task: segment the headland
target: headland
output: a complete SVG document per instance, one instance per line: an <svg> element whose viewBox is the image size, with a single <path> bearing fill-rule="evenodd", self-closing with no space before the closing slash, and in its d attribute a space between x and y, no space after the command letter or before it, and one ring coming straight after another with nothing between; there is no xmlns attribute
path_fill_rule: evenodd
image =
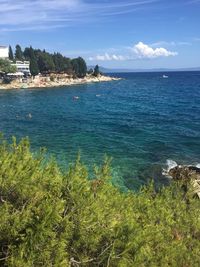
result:
<svg viewBox="0 0 200 267"><path fill-rule="evenodd" d="M86 75L85 77L81 78L74 78L68 75L64 74L53 74L49 75L45 75L47 76L40 75L34 76L36 77L31 77L24 79L20 78L14 80L8 84L0 84L0 89L25 89L44 88L68 86L82 84L92 83L107 82L121 80L121 78L107 76L105 75L99 75L96 77L92 75Z"/></svg>

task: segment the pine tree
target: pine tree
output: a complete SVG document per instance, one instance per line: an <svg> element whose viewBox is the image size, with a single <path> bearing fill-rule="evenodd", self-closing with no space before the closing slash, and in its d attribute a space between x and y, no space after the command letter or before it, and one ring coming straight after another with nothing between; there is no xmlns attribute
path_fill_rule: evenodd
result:
<svg viewBox="0 0 200 267"><path fill-rule="evenodd" d="M100 72L99 67L97 64L94 69L94 73L92 74L96 77L99 76Z"/></svg>
<svg viewBox="0 0 200 267"><path fill-rule="evenodd" d="M81 57L78 58L79 70L79 77L85 77L85 76L87 72L87 66L85 60Z"/></svg>
<svg viewBox="0 0 200 267"><path fill-rule="evenodd" d="M12 62L14 60L14 56L13 53L12 48L9 44L9 58Z"/></svg>
<svg viewBox="0 0 200 267"><path fill-rule="evenodd" d="M30 53L31 47L26 47L24 50L23 55L25 59L26 60L30 60Z"/></svg>
<svg viewBox="0 0 200 267"><path fill-rule="evenodd" d="M39 54L38 63L38 65L40 72L50 72L55 70L55 66L52 55L46 52L43 52Z"/></svg>
<svg viewBox="0 0 200 267"><path fill-rule="evenodd" d="M20 46L21 45L16 45L15 55L15 59L21 61L24 59L22 50Z"/></svg>
<svg viewBox="0 0 200 267"><path fill-rule="evenodd" d="M35 76L38 75L39 71L39 69L36 56L35 55L34 51L32 47L30 47L29 51L30 55L29 53L30 67L30 69L31 75Z"/></svg>
<svg viewBox="0 0 200 267"><path fill-rule="evenodd" d="M31 47L26 47L23 52L19 45L16 46L15 59L18 60L29 60L30 62L30 68L32 75L36 75L39 73L55 71L58 73L63 73L61 72L67 73L71 75L74 75L74 77L81 77L79 78L85 77L85 76L87 72L87 66L85 60L81 57L76 58L71 60L70 58L66 57L59 53L56 53L52 54L45 51L47 50L34 49L30 46Z"/></svg>
<svg viewBox="0 0 200 267"><path fill-rule="evenodd" d="M73 68L73 70L76 76L80 78L85 77L85 76L87 72L87 66L85 60L81 57L77 57L79 58L72 59L71 63Z"/></svg>
<svg viewBox="0 0 200 267"><path fill-rule="evenodd" d="M48 160L44 152L40 151L31 155L29 140L23 139L19 144L14 137L13 142L9 144L0 138L0 267L11 267L46 267L53 266L57 267L76 266L101 267L105 266L120 267L135 267L174 266L178 267L189 266L199 266L200 258L199 244L200 236L199 209L199 199L196 199L183 189L180 181L156 190L153 183L143 187L138 192L122 191L113 185L110 166L110 161L107 157L100 167L95 166L91 179L86 167L82 164L79 155L74 164L71 164L66 172L62 171L54 160Z"/></svg>

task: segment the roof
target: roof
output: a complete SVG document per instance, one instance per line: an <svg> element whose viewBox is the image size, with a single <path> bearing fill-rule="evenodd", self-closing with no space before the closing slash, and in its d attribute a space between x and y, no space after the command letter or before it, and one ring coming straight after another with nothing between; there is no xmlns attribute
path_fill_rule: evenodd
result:
<svg viewBox="0 0 200 267"><path fill-rule="evenodd" d="M24 76L24 73L20 72L15 72L17 73L9 73L6 75L11 76Z"/></svg>

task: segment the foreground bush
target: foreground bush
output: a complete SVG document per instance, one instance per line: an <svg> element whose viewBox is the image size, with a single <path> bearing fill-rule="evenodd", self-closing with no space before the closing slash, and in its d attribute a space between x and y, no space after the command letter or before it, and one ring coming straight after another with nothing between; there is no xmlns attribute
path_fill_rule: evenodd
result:
<svg viewBox="0 0 200 267"><path fill-rule="evenodd" d="M25 267L55 266L59 267L66 266L166 266L199 266L200 258L200 222L199 201L192 198L181 189L180 185L174 184L155 193L153 185L143 188L137 193L132 192L122 193L110 183L110 176L109 161L105 160L103 166L94 170L94 180L89 181L87 169L80 162L79 157L74 165L69 167L67 173L62 173L55 162L51 160L44 165L44 156L42 151L35 155L30 154L29 143L25 138L17 145L15 139L10 146L3 140L0 146L0 266Z"/></svg>

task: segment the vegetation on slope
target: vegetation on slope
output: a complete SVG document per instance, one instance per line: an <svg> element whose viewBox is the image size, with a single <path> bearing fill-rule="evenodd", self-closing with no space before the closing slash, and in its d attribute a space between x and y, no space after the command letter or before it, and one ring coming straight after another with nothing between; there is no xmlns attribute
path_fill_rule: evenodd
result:
<svg viewBox="0 0 200 267"><path fill-rule="evenodd" d="M39 73L43 73L54 72L60 73L62 72L70 74L81 78L85 76L87 72L87 67L86 63L84 59L80 57L72 59L66 57L59 53L52 53L54 54L44 51L46 50L35 49L31 47L26 47L23 51L20 45L16 45L15 52L14 54L10 45L9 47L9 59L17 61L17 60L22 61L26 60L30 61L30 69L31 75L35 76Z"/></svg>
<svg viewBox="0 0 200 267"><path fill-rule="evenodd" d="M122 267L133 266L199 266L200 258L199 242L200 238L200 226L199 201L183 190L179 183L175 183L156 192L152 184L143 188L138 193L132 192L122 193L111 184L110 169L110 163L107 158L101 167L94 167L94 180L88 180L88 173L86 167L80 162L80 158L70 167L66 173L62 173L54 160L44 163L45 154L41 151L36 154L31 154L28 139L23 139L18 145L14 138L11 146L2 140L0 148L0 266L23 267L58 266L118 266Z"/></svg>
<svg viewBox="0 0 200 267"><path fill-rule="evenodd" d="M5 74L9 73L13 73L17 71L16 67L11 65L10 61L5 59L0 58L0 74L1 72L3 73L7 73Z"/></svg>

